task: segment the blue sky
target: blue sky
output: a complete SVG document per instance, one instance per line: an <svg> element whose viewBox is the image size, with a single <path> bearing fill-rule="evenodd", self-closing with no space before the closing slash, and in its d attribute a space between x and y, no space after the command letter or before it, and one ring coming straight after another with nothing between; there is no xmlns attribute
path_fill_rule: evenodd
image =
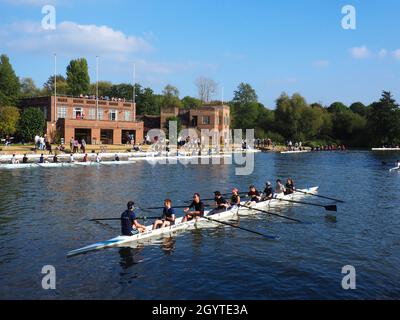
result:
<svg viewBox="0 0 400 320"><path fill-rule="evenodd" d="M224 88L225 100L231 99L235 89L240 82L249 82L256 90L260 101L270 108L275 108L275 99L284 91L290 94L298 92L305 96L308 102L321 102L326 105L338 100L349 104L355 101L369 103L379 98L381 90L391 90L400 101L400 49L398 15L400 11L400 2L396 0L365 0L361 1L313 0L296 1L292 0L269 1L265 0L185 0L108 1L88 0L75 1L34 0L0 0L0 52L8 54L19 77L32 77L40 87L53 72L53 53L57 52L59 73L65 73L65 68L71 58L84 57L88 59L91 78L95 82L95 57L100 55L100 80L107 80L116 83L132 81L132 64L137 63L137 82L160 92L166 84L171 83L179 88L181 96L190 95L197 96L194 80L200 76L212 78L219 84L219 93ZM46 4L53 4L56 9L56 30L45 30L41 29L42 7ZM357 22L356 30L346 30L342 28L342 7L349 4L355 6ZM214 97L221 99L221 92Z"/></svg>

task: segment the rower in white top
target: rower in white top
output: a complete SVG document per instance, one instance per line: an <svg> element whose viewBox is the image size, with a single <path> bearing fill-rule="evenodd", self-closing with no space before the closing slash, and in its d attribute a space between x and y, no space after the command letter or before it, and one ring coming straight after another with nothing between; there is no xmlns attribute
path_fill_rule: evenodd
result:
<svg viewBox="0 0 400 320"><path fill-rule="evenodd" d="M11 159L11 164L19 164L19 160L16 159L16 155L14 153Z"/></svg>
<svg viewBox="0 0 400 320"><path fill-rule="evenodd" d="M71 152L70 157L69 159L70 163L74 163L74 157L72 153Z"/></svg>
<svg viewBox="0 0 400 320"><path fill-rule="evenodd" d="M276 182L275 193L277 195L284 195L286 193L286 189L281 180L279 178Z"/></svg>
<svg viewBox="0 0 400 320"><path fill-rule="evenodd" d="M389 170L391 171L395 171L400 170L400 160L397 160L396 165L396 167Z"/></svg>

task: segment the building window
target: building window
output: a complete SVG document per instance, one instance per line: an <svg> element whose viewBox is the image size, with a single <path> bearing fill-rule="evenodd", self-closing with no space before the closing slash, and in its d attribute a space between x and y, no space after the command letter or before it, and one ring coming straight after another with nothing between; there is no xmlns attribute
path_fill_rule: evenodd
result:
<svg viewBox="0 0 400 320"><path fill-rule="evenodd" d="M96 118L96 110L95 108L91 108L90 107L89 112L88 118L92 120L95 120Z"/></svg>
<svg viewBox="0 0 400 320"><path fill-rule="evenodd" d="M109 112L109 120L113 121L117 121L118 120L117 117L117 110L113 109L112 108Z"/></svg>
<svg viewBox="0 0 400 320"><path fill-rule="evenodd" d="M75 119L79 119L77 120L83 119L84 115L83 112L83 108L81 107L74 107L73 110L73 118Z"/></svg>
<svg viewBox="0 0 400 320"><path fill-rule="evenodd" d="M131 113L130 111L125 111L124 114L124 120L126 121L130 121Z"/></svg>
<svg viewBox="0 0 400 320"><path fill-rule="evenodd" d="M205 125L209 125L210 123L210 116L203 116L202 119L202 124Z"/></svg>
<svg viewBox="0 0 400 320"><path fill-rule="evenodd" d="M67 118L67 107L62 105L63 106L59 106L57 107L58 111L57 114L58 118L65 118L63 119Z"/></svg>
<svg viewBox="0 0 400 320"><path fill-rule="evenodd" d="M97 116L98 120L103 120L103 109L100 108L99 107L98 112Z"/></svg>

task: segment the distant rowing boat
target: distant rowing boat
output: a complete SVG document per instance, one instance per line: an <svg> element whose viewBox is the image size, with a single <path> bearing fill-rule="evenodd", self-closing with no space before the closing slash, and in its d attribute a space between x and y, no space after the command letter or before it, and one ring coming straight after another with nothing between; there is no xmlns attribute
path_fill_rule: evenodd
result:
<svg viewBox="0 0 400 320"><path fill-rule="evenodd" d="M53 163L55 162L43 163L30 163L8 164L4 164L0 165L0 170L3 169L9 170L18 169L41 168L60 168L64 167L95 166L106 165L110 166L117 165L134 164L136 162L131 160L132 161L107 161L97 162L93 161L83 162L61 162Z"/></svg>
<svg viewBox="0 0 400 320"><path fill-rule="evenodd" d="M370 150L375 151L400 151L400 148L373 148Z"/></svg>
<svg viewBox="0 0 400 320"><path fill-rule="evenodd" d="M295 150L291 151L282 151L281 154L293 154L304 153L308 153L312 151L309 150Z"/></svg>
<svg viewBox="0 0 400 320"><path fill-rule="evenodd" d="M136 243L137 244L150 239L160 237L166 234L170 234L180 230L186 230L203 227L204 225L216 225L203 217L196 220L187 221L182 223L182 218L177 218L174 226L153 230L152 229L152 225L147 226L145 232L130 236L119 236L109 240L90 245L68 252L66 256L72 256L85 253L96 250ZM222 221L231 219L243 215L254 215L259 213L246 207L240 207L234 206L226 211L219 213L213 214L212 211L206 211L205 216L217 221ZM274 207L278 207L287 206L287 202L281 201L277 198L257 203L252 203L251 207L255 209L268 209ZM310 194L317 194L318 190L318 186L313 188L303 189L299 189L303 192L296 192L290 195L282 196L279 198L287 200L300 200ZM241 205L249 206L249 202L242 202Z"/></svg>

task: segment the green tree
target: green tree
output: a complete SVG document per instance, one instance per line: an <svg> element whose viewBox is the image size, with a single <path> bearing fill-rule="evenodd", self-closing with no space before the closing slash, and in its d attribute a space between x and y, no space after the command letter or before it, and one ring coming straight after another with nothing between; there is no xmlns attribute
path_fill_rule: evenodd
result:
<svg viewBox="0 0 400 320"><path fill-rule="evenodd" d="M235 105L243 105L251 103L255 103L258 102L258 97L255 90L254 90L250 84L244 83L240 83L238 87L234 92L234 97L232 101Z"/></svg>
<svg viewBox="0 0 400 320"><path fill-rule="evenodd" d="M34 135L41 135L45 132L46 123L45 118L43 113L40 109L31 107L24 109L21 115L18 127L18 133L26 142L30 142L34 140Z"/></svg>
<svg viewBox="0 0 400 320"><path fill-rule="evenodd" d="M19 109L11 106L9 107L5 106L7 107L0 107L0 136L12 135L16 132L20 114L19 113Z"/></svg>
<svg viewBox="0 0 400 320"><path fill-rule="evenodd" d="M202 101L199 99L188 96L185 96L182 100L182 104L184 109L194 109L198 108L202 106Z"/></svg>
<svg viewBox="0 0 400 320"><path fill-rule="evenodd" d="M363 103L359 102L355 102L350 106L350 110L353 112L362 116L365 117L367 116L368 109L367 108Z"/></svg>
<svg viewBox="0 0 400 320"><path fill-rule="evenodd" d="M137 110L138 114L155 115L159 115L160 113L160 108L162 100L162 96L158 95L155 95L152 89L150 88L144 88L140 94L140 98L137 104Z"/></svg>
<svg viewBox="0 0 400 320"><path fill-rule="evenodd" d="M169 138L169 125L170 121L176 121L177 123L177 133L181 132L182 128L182 126L181 119L175 116L170 116L172 117L167 117L165 122L163 126L166 130L167 138Z"/></svg>
<svg viewBox="0 0 400 320"><path fill-rule="evenodd" d="M88 71L88 67L87 60L84 58L79 59L71 60L67 68L67 75L68 93L72 95L77 96L81 94L87 94L90 89L90 79Z"/></svg>
<svg viewBox="0 0 400 320"><path fill-rule="evenodd" d="M111 90L113 85L111 82L107 81L99 81L98 84L94 83L93 82L90 86L90 94L95 95L98 87L98 96L101 97L110 96L111 94Z"/></svg>
<svg viewBox="0 0 400 320"><path fill-rule="evenodd" d="M15 106L19 98L20 90L20 83L18 78L15 73L9 60L8 56L4 54L0 56L0 106Z"/></svg>
<svg viewBox="0 0 400 320"><path fill-rule="evenodd" d="M68 94L68 86L67 81L64 76L60 75L56 75L57 95L64 95ZM44 94L49 95L53 95L54 93L54 76L50 76L47 81L43 84L43 88Z"/></svg>
<svg viewBox="0 0 400 320"><path fill-rule="evenodd" d="M400 142L400 112L399 107L391 93L387 91L383 91L381 99L379 101L372 104L368 116L368 129L370 133L371 145L381 146L387 144L396 144Z"/></svg>
<svg viewBox="0 0 400 320"><path fill-rule="evenodd" d="M21 97L25 98L30 97L34 97L39 95L40 94L40 90L36 87L35 83L32 78L22 78L21 83Z"/></svg>
<svg viewBox="0 0 400 320"><path fill-rule="evenodd" d="M162 106L165 107L176 107L180 108L182 107L182 103L179 98L179 90L175 87L169 84L164 88L163 93Z"/></svg>

